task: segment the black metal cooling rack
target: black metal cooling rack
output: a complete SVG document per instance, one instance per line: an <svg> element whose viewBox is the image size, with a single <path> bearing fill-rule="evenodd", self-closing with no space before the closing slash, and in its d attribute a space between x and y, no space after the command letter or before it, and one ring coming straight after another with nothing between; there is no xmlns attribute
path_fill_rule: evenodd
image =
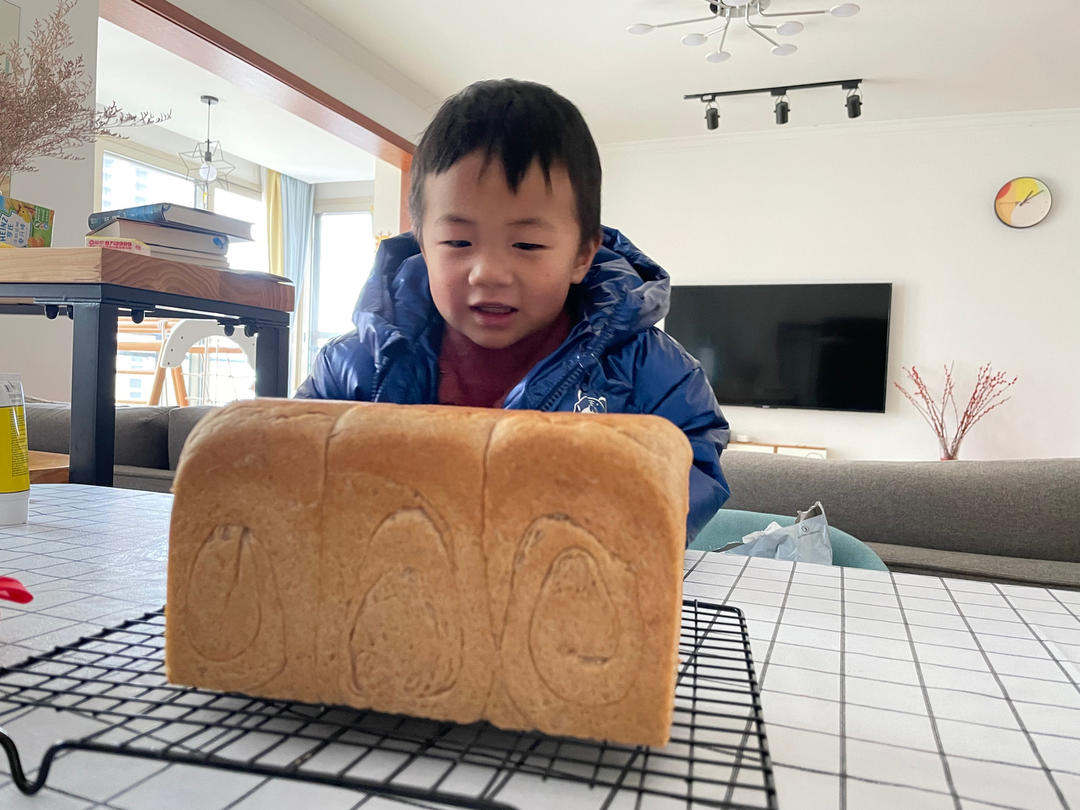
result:
<svg viewBox="0 0 1080 810"><path fill-rule="evenodd" d="M15 742L0 728L0 746L6 751L14 783L27 795L42 788L55 759L66 751L77 750L117 754L346 787L425 807L513 808L540 795L549 807L555 799L575 808L652 807L663 798L674 807L776 808L776 796L758 690L744 617L739 609L686 599L683 608L679 671L671 742L663 748L636 747L497 729L483 722L467 726L352 709L260 699L169 685L163 675L164 613L157 611L0 671L0 719L29 707L45 707L99 720L101 729L80 738L56 743L46 751L33 779L24 772Z"/></svg>

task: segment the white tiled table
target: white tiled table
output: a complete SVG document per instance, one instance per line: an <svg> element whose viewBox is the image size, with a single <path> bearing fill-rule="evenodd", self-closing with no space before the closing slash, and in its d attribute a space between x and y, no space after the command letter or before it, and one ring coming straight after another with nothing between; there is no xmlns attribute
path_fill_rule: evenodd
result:
<svg viewBox="0 0 1080 810"><path fill-rule="evenodd" d="M692 553L687 554L686 596L737 605L747 615L781 808L1080 808L1080 593ZM0 573L19 577L36 596L27 606L0 605L0 664L13 663L163 605L170 495L69 485L34 487L29 525L0 528ZM0 808L44 810L217 810L221 808L373 808L391 805L383 800L362 801L354 791L78 751L57 761L45 789L31 798L21 795L0 768ZM17 709L0 703L0 723L16 738L28 769L36 766L44 749L59 736L77 736L84 719L43 709Z"/></svg>

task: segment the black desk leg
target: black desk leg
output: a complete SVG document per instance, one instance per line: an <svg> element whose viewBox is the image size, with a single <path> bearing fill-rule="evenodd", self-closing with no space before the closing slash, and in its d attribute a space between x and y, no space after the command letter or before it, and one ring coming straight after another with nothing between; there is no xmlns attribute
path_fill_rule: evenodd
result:
<svg viewBox="0 0 1080 810"><path fill-rule="evenodd" d="M261 326L256 336L256 371L255 392L258 397L288 397L289 334L288 327L277 327Z"/></svg>
<svg viewBox="0 0 1080 810"><path fill-rule="evenodd" d="M69 480L73 483L113 486L115 422L115 395L118 306L94 303L77 303L73 305L74 334L73 338L70 461Z"/></svg>

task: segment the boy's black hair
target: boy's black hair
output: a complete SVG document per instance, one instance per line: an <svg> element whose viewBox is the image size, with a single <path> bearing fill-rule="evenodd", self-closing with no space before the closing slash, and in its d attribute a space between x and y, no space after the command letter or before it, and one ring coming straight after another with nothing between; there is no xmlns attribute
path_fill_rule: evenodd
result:
<svg viewBox="0 0 1080 810"><path fill-rule="evenodd" d="M409 209L414 231L418 237L424 211L424 182L427 175L445 172L467 155L482 149L489 160L499 157L511 190L515 192L534 160L538 160L550 189L550 171L553 164L562 164L567 170L574 193L582 245L601 234L600 214L601 168L596 145L580 112L574 104L548 87L537 83L510 79L477 81L445 101L423 135L412 160Z"/></svg>

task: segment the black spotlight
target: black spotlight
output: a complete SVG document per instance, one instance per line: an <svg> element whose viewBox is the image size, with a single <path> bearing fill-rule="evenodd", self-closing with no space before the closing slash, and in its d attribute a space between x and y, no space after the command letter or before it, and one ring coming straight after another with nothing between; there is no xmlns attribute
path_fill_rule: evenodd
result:
<svg viewBox="0 0 1080 810"><path fill-rule="evenodd" d="M788 123L789 117L790 105L785 99L779 99L774 108L776 124L781 125Z"/></svg>
<svg viewBox="0 0 1080 810"><path fill-rule="evenodd" d="M861 115L861 97L857 94L852 94L847 96L846 100L847 116L852 119L857 118Z"/></svg>
<svg viewBox="0 0 1080 810"><path fill-rule="evenodd" d="M707 106L705 113L705 117L707 129L714 130L718 128L720 118L718 109L714 106Z"/></svg>

